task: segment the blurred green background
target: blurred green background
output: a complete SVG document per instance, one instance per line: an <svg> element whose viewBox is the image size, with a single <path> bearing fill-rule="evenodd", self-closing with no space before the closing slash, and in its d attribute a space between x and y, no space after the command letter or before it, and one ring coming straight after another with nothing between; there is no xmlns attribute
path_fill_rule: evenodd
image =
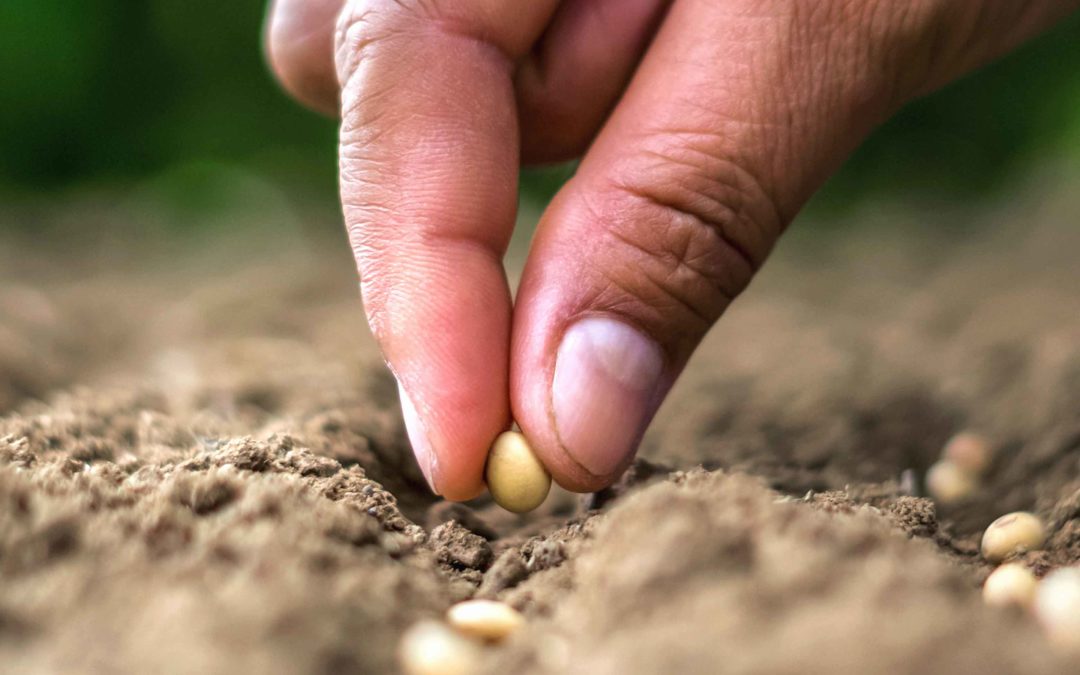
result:
<svg viewBox="0 0 1080 675"><path fill-rule="evenodd" d="M264 66L260 44L263 3L186 0L2 0L0 14L0 199L10 204L47 200L59 195L151 185L156 194L187 208L210 208L229 201L237 186L254 182L286 195L305 195L305 202L335 206L335 124L297 106L280 93ZM845 210L873 198L970 200L990 195L1036 164L1080 158L1080 17L1075 16L1054 31L1006 59L910 107L877 133L851 160L812 205L817 210ZM570 171L566 167L529 172L523 183L523 198L539 203L548 197Z"/></svg>

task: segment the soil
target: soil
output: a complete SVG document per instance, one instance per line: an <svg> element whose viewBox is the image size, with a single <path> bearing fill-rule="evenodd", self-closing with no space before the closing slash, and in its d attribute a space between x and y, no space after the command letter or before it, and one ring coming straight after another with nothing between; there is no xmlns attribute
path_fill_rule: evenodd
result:
<svg viewBox="0 0 1080 675"><path fill-rule="evenodd" d="M175 240L49 244L11 237L0 249L0 669L9 672L345 673L394 671L396 641L409 626L473 595L506 600L526 613L529 627L485 656L487 672L690 673L1080 673L1080 656L1053 650L1028 615L983 607L978 587L991 568L976 553L982 528L1002 513L1028 508L1045 518L1052 534L1046 550L1022 556L1039 574L1080 561L1080 237L1072 226L1077 205L1068 190L1041 189L980 210L899 210L858 215L871 223L843 237L814 223L800 225L754 285L712 333L647 435L639 461L616 486L591 496L555 491L539 511L519 518L483 499L461 506L430 497L408 450L392 383L364 326L347 252L339 239L295 233L252 244L214 239L180 246ZM985 433L998 452L976 496L946 509L922 496L921 478L948 438L962 429Z"/></svg>

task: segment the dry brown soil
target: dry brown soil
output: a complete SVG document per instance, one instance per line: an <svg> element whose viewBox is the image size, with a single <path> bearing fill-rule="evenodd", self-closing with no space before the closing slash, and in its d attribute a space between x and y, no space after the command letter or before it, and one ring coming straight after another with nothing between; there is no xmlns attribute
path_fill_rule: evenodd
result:
<svg viewBox="0 0 1080 675"><path fill-rule="evenodd" d="M501 598L530 619L524 632L486 654L489 672L676 673L1080 673L1080 658L1052 651L1031 617L982 606L978 586L989 570L976 554L980 529L1001 513L1028 508L1045 517L1053 533L1046 551L1024 556L1039 573L1080 560L1080 238L1069 190L1035 190L980 210L860 214L869 224L842 239L820 224L801 224L764 273L709 338L646 438L640 461L616 488L587 497L556 491L537 513L519 519L482 500L466 506L433 501L410 457L393 389L362 321L350 263L338 237L296 233L254 238L99 242L88 232L60 245L29 235L0 243L0 670L21 673L337 673L393 671L397 640L408 626L470 596ZM999 449L978 495L947 510L919 496L922 475L951 433L976 428Z"/></svg>

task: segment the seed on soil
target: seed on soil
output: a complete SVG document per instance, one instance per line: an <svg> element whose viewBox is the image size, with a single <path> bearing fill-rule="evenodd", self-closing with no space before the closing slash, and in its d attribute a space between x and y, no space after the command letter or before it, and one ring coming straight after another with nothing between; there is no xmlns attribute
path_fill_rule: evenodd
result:
<svg viewBox="0 0 1080 675"><path fill-rule="evenodd" d="M927 472L925 480L928 493L937 503L944 505L955 504L969 497L976 491L978 484L976 476L950 461L946 460L940 460L931 466Z"/></svg>
<svg viewBox="0 0 1080 675"><path fill-rule="evenodd" d="M491 641L499 641L506 638L524 625L524 617L515 609L500 601L475 599L459 603L451 607L447 613L448 623L463 634Z"/></svg>
<svg viewBox="0 0 1080 675"><path fill-rule="evenodd" d="M981 551L984 558L991 562L999 562L1014 554L1041 549L1047 538L1046 530L1042 521L1036 515L1026 512L1015 512L1000 517L990 524L984 533L981 545Z"/></svg>
<svg viewBox="0 0 1080 675"><path fill-rule="evenodd" d="M447 626L437 621L425 620L410 627L403 636L399 645L398 656L402 671L407 675L467 675L476 672L480 658L480 651L476 643L457 633Z"/></svg>
<svg viewBox="0 0 1080 675"><path fill-rule="evenodd" d="M985 472L991 462L993 454L990 444L984 437L977 433L968 431L958 433L949 440L942 451L942 459L951 462L959 468L971 474L979 475Z"/></svg>
<svg viewBox="0 0 1080 675"><path fill-rule="evenodd" d="M1027 607L1031 605L1035 598L1038 582L1033 572L1023 564L1017 563L1008 563L995 569L986 580L983 586L983 599L990 606L1016 606Z"/></svg>
<svg viewBox="0 0 1080 675"><path fill-rule="evenodd" d="M1035 614L1053 644L1066 649L1080 651L1080 567L1059 568L1050 573L1040 582L1036 595L1034 608Z"/></svg>
<svg viewBox="0 0 1080 675"><path fill-rule="evenodd" d="M549 492L551 481L550 475L535 454L525 437L520 432L508 431L497 436L489 455L485 473L487 485L494 499L502 508L515 513L525 513L538 507L544 500Z"/></svg>

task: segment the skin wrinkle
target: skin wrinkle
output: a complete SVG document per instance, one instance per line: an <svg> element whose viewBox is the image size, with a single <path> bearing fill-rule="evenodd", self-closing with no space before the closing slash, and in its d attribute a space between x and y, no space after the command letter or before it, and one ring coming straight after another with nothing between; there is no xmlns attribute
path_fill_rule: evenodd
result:
<svg viewBox="0 0 1080 675"><path fill-rule="evenodd" d="M781 117L787 132L772 142L782 144L774 153L763 153L772 160L770 174L783 197L778 199L785 225L791 221L804 200L805 186L813 184L813 178L802 166L810 163L795 161L799 156L827 157L836 146L835 135L820 130L831 126L842 133L852 126L838 121L852 118L847 108L851 101L869 97L853 94L858 76L853 74L873 67L865 56L851 56L852 42L847 32L824 28L853 21L847 6L824 2L820 10L795 20L776 41L791 46L783 52L786 65L777 70L769 67L759 89L772 95L767 107L773 117ZM778 82L779 86L765 87L768 81ZM850 73L845 77L837 77L836 73Z"/></svg>
<svg viewBox="0 0 1080 675"><path fill-rule="evenodd" d="M671 301L696 318L702 327L702 333L711 325L722 309L716 310L700 306L700 303L690 296L692 290L683 283L673 283L669 280L662 280L652 272L652 266L642 265L639 269L641 275L634 278L638 284L642 279L649 284L650 288L658 293L660 297ZM670 313L651 294L643 292L642 288L619 279L612 272L602 271L610 283L631 297L655 308L660 316L670 317ZM674 277L678 267L669 270L669 277ZM655 252L647 252L650 258L659 259ZM728 300L719 292L721 304Z"/></svg>
<svg viewBox="0 0 1080 675"><path fill-rule="evenodd" d="M703 160L700 164L646 146L639 150L644 156L658 159L662 165L678 164L686 166L699 178L724 186L743 196L739 201L744 204L758 202L770 204L769 213L764 217L759 218L759 228L773 237L778 237L788 219L783 217L771 207L775 200L761 182L737 162L721 157L715 152L703 149L709 147L741 147L754 146L743 141L733 144L731 138L739 138L757 131L762 134L779 128L777 124L765 122L746 123L732 118L730 122L732 128L741 133L732 133L719 130L683 129L665 128L643 134L644 139L665 138L659 145L665 148L672 148L681 153L695 153ZM733 178L726 181L711 177L712 172L702 166L707 163L720 164L732 172ZM762 255L753 257L756 270L766 256ZM763 140L758 142L761 147L767 147ZM739 214L745 214L745 210L735 210Z"/></svg>
<svg viewBox="0 0 1080 675"><path fill-rule="evenodd" d="M872 111L884 109L880 103L886 97L867 84L881 81L870 74L875 70L874 63L861 53L863 42L847 37L851 32L829 29L833 25L857 20L842 5L839 10L824 7L796 19L777 39L778 44L789 45L780 61L788 64L782 67L764 65L763 83L780 82L778 86L758 86L759 90L772 94L764 116L782 120L787 133L779 135L772 143L781 145L773 153L760 153L770 160L772 183L778 187L776 203L782 214L781 222L786 226L826 173L812 170L817 164L812 161L796 161L791 158L822 157L822 167L837 164L846 153L842 138L850 138L852 144L885 116ZM824 35L820 40L800 36L799 30L808 35ZM850 6L866 10L866 2ZM834 73L852 73L846 77L836 77ZM822 3L831 6L837 3Z"/></svg>
<svg viewBox="0 0 1080 675"><path fill-rule="evenodd" d="M413 242L423 245L429 242L436 246L444 242L467 239L476 244L484 246L501 257L508 244L508 232L485 231L479 234L469 231L473 221L464 215L458 216L453 214L459 211L463 213L471 209L475 212L482 203L479 196L469 196L456 199L455 203L461 207L442 219L432 219L423 208L413 204L382 205L376 210L389 217L382 219L365 218L364 226L370 225L378 235L394 239L410 233L416 233L419 237ZM377 196L362 189L348 191L357 193L347 200L349 209L354 209L359 216L364 217L367 205ZM436 185L428 190L410 187L410 193L418 200L424 198L437 198L443 192Z"/></svg>
<svg viewBox="0 0 1080 675"><path fill-rule="evenodd" d="M840 26L862 26L857 30L827 30L819 26L816 31L841 36L831 41L830 48L823 52L824 60L833 72L850 73L848 77L839 79L832 92L819 91L816 104L820 109L822 99L829 104L822 111L823 115L839 115L840 120L850 120L852 131L849 136L860 137L885 118L897 101L905 99L925 76L911 66L920 60L912 57L926 51L920 43L925 41L926 26L938 25L940 3L878 3L859 2L847 3L858 11L841 13L837 20ZM830 124L841 129L846 125ZM918 23L920 28L907 26Z"/></svg>
<svg viewBox="0 0 1080 675"><path fill-rule="evenodd" d="M359 209L350 209L348 231L361 278L361 288L374 333L381 339L396 332L386 328L388 314L392 318L397 312L395 308L409 306L416 278L448 287L455 282L455 271L451 269L444 270L437 264L444 259L449 249L467 249L489 259L491 267L500 269L500 257L480 242L450 231L439 231L431 229L403 229L392 224L405 214L368 201ZM372 210L381 213L391 213L391 219L381 220L371 215ZM392 236L386 236L387 226L396 231ZM378 265L360 264L364 261L378 261ZM403 288L400 299L395 293Z"/></svg>
<svg viewBox="0 0 1080 675"><path fill-rule="evenodd" d="M343 166L343 185L350 185L354 182L361 187L369 182L364 175L381 173L384 183L371 186L396 195L396 190L385 190L391 181L423 195L426 186L415 179L385 167L407 160L415 155L417 159L452 158L457 154L460 140L449 140L433 122L431 133L425 136L423 141L417 141L414 146L395 153L385 152L384 147L402 147L405 143L397 143L391 131L376 133L376 138L388 137L379 146L369 140L359 132L352 133L352 138L342 144L343 164L372 166ZM440 172L429 167L430 174L424 177L427 181L446 179L462 180L469 170L453 171L446 169ZM424 115L413 115L409 119L415 121L425 119Z"/></svg>
<svg viewBox="0 0 1080 675"><path fill-rule="evenodd" d="M401 184L415 197L410 202L422 205L438 197L448 179L455 184L468 183L457 170L451 175L435 174L422 181L417 181L393 171L377 168L391 163L382 164L366 149L369 144L351 141L343 145L343 151L350 159L344 160L342 172L343 202L347 208L357 208L362 214L372 198L372 191L396 195L398 190L386 190L387 186ZM478 233L471 231L472 222L463 216L455 225L453 214L434 223L421 205L415 213L407 204L393 207L382 206L381 212L391 217L390 230L369 218L357 218L353 227L371 228L380 236L387 234L397 238L403 229L391 223L409 223L407 230L419 227L420 236L419 242L424 243L426 238L435 245L451 240L470 239L493 249L501 256L509 242L506 234L495 230ZM394 164L408 159L408 154L416 153L418 160L428 160L442 153L449 157L455 153L459 139L450 139L447 134L432 125L426 142L418 143L404 156L394 158ZM454 210L463 214L479 212L483 208L485 196L477 192L469 199L470 191L458 195L459 209ZM430 162L431 166L447 165L447 162ZM415 162L405 161L406 167Z"/></svg>
<svg viewBox="0 0 1080 675"><path fill-rule="evenodd" d="M422 143L417 143L414 137L401 145L407 151L430 156L442 144L446 145L448 154L455 152L462 141L456 131L458 120L471 109L462 101L460 113L452 107L431 118L434 124L417 124L417 119L423 119L423 113L413 110L398 116L390 127L385 121L380 125L377 120L384 114L377 111L387 107L388 103L381 103L376 97L393 91L393 87L389 85L372 93L369 86L361 86L358 77L362 70L353 71L348 87L359 90L356 94L347 97L350 107L343 126L343 164L353 161L370 159L370 154L365 152L354 152L353 148L375 145L374 141L382 139L400 127L412 133L419 127L427 130ZM444 119L451 121L449 130L436 123ZM481 45L470 39L475 48L486 49ZM418 66L412 68L412 72L422 73ZM402 162L399 156L395 160L407 166L409 162ZM383 147L393 143L379 143Z"/></svg>
<svg viewBox="0 0 1080 675"><path fill-rule="evenodd" d="M394 111L381 103L392 95L394 87L392 82L378 88L374 83L366 83L362 88L359 84L349 88L347 106L343 108L341 137L345 138L356 139L356 143L350 143L343 149L347 150L351 146L362 147L375 141L413 119L414 111ZM370 134L361 138L362 133ZM363 123L355 121L363 118ZM380 129L381 125L387 128Z"/></svg>
<svg viewBox="0 0 1080 675"><path fill-rule="evenodd" d="M707 196L702 204L696 204L675 194L670 194L673 190L656 185L646 185L619 184L615 186L631 197L660 208L674 216L672 222L677 223L687 219L690 224L702 227L715 234L718 240L716 244L730 247L742 260L751 271L756 270L758 263L754 255L739 238L732 235L730 228L733 219L738 219L744 211L739 207L732 207L730 198L722 201ZM745 221L746 228L751 229L759 226L754 221ZM734 194L740 194L739 188L734 188Z"/></svg>
<svg viewBox="0 0 1080 675"><path fill-rule="evenodd" d="M681 284L666 282L650 271L650 266L629 267L641 271L644 276L661 295L683 307L702 323L702 334L731 300L724 292L720 281L710 282L709 275L698 270L676 253L672 253L672 247L663 245L649 246L639 244L628 237L626 233L618 228L610 228L608 233L624 244L636 250L648 260L658 261L670 270L669 275L675 275L681 266L690 271L693 277L704 279L711 294L720 294L719 298L704 302L712 307L702 308L683 293ZM657 310L653 320L657 324L672 320L670 314L655 302L644 296L640 288L636 288L601 269L607 289L600 292L590 300L590 305L600 305L608 310L631 316L642 313L639 304L643 302ZM618 302L602 299L612 287L617 288L622 297ZM663 262L665 259L677 261L675 266ZM688 235L681 239L688 241L694 236ZM712 249L711 244L706 244L701 248ZM655 334L655 330L647 330L651 334ZM730 265L722 268L730 270ZM620 303L624 308L619 310ZM657 340L663 344L665 340Z"/></svg>
<svg viewBox="0 0 1080 675"><path fill-rule="evenodd" d="M693 198L640 193L636 185L616 183L614 187L646 205L645 214L657 206L674 217L671 222L690 224L658 230L667 233L654 245L645 245L629 237L627 231L619 227L609 228L609 232L624 244L645 255L647 260L659 261L666 272L657 275L652 266L639 264L629 268L638 270L650 285L652 291L686 309L701 325L702 334L729 303L734 294L732 290L744 288L757 265L764 259L766 249L752 255L741 238L733 236L729 228L734 219L749 225L741 231L754 233L758 228L749 217L747 204L762 197L746 186L745 172L701 149L722 135L695 131L679 134L686 137L706 137L706 142L688 143L684 137L675 142L664 141L662 145L698 154L700 160L678 159L651 149L644 150L641 155L656 157L659 167L681 166L690 170L682 177L676 176L672 181L658 180L654 171L634 171L635 175L648 175L653 182L680 184ZM730 251L739 267L743 269L735 283L730 283L733 268L729 262L718 261L715 272L696 267L686 257L692 242L701 237L696 232L706 232L709 239L696 248L724 258L718 251ZM656 299L607 273L604 280L628 295L655 306ZM719 174L721 170L703 171L701 164L719 163L734 177L723 181L709 174ZM596 221L604 223L603 212L590 200L590 208ZM702 181L714 189L691 188L686 184L693 180ZM656 218L636 216L637 221L654 222ZM688 279L679 279L679 271L689 272ZM674 265L662 261L675 260Z"/></svg>
<svg viewBox="0 0 1080 675"><path fill-rule="evenodd" d="M562 326L564 330L587 314L604 315L611 314L636 327L648 336L654 334L647 324L661 324L665 314L661 311L655 311L648 322L644 321L641 310L645 307L650 307L653 311L658 309L645 303L632 290L611 275L602 272L599 276L599 285L592 283L588 286L588 292L578 302L576 307L571 308L558 324ZM656 340L663 347L663 340ZM595 269L588 272L595 275Z"/></svg>
<svg viewBox="0 0 1080 675"><path fill-rule="evenodd" d="M464 31L448 31L439 29L447 25L442 22L417 25L408 23L398 24L387 18L377 22L361 18L352 23L345 22L345 42L340 48L348 54L340 70L343 87L356 90L351 97L342 97L350 107L348 112L357 112L383 93L394 92L398 81L427 76L427 71L422 67L416 67L405 73L398 73L395 81L387 82L381 90L371 91L371 78L357 77L361 62L375 61L382 53L407 52L406 48L396 49L397 44L406 46L420 42L430 42L434 38L459 38L472 49L487 52L492 50L494 46ZM472 112L471 101L459 101L452 98L441 101L453 107L445 111L445 116L450 117L461 108ZM391 57L392 68L400 67L400 60ZM362 59L364 51L377 53ZM396 110L395 114L412 112L407 110Z"/></svg>
<svg viewBox="0 0 1080 675"><path fill-rule="evenodd" d="M358 11L356 2L350 0L338 20L335 35L335 62L337 66L338 80L343 90L347 89L353 74L364 60L364 53L374 45L387 38L385 29L381 32L374 29L377 24L372 20L373 12L369 10ZM342 102L347 101L343 91Z"/></svg>
<svg viewBox="0 0 1080 675"><path fill-rule="evenodd" d="M756 271L764 261L769 251L769 239L779 236L780 226L771 227L774 218L756 218L749 212L748 205L759 199L767 200L768 196L753 197L746 188L732 188L731 186L739 182L740 169L735 164L719 160L688 144L678 147L681 152L697 152L730 170L733 178L729 180L719 180L708 175L719 171L701 171L698 165L688 160L683 160L652 150L643 150L644 155L653 157L661 162L661 167L673 165L682 166L697 172L686 176L673 177L682 187L715 206L716 216L712 219L716 222L754 224L741 229L738 236L729 232L728 238L739 241L746 239L739 248L751 262L752 271ZM694 179L716 189L711 191L691 187L687 184Z"/></svg>
<svg viewBox="0 0 1080 675"><path fill-rule="evenodd" d="M406 250L411 256L425 252L437 256L444 255L449 249L466 250L472 251L490 259L493 263L501 265L501 261L506 249L505 237L495 241L485 241L450 228L442 229L433 227L413 228L400 227L395 223L400 220L410 222L408 218L400 218L402 211L372 204L366 204L362 207L353 207L351 214L355 213L357 217L349 217L353 224L347 227L350 242L354 242L354 252L365 261L393 257L398 250ZM388 215L384 220L368 216L367 212L372 210ZM387 236L388 229L393 231L393 236Z"/></svg>
<svg viewBox="0 0 1080 675"><path fill-rule="evenodd" d="M390 109L396 85L390 82L375 90L365 82L365 86L355 86L361 91L348 97L349 106L342 125L343 153L351 152L353 148L380 147L374 142L387 137L393 137L394 132L404 129L410 134L401 144L405 151L426 153L443 146L448 154L457 152L462 142L457 133L460 117L469 109L465 103L456 107L442 108L437 112L425 113L417 109L398 111ZM398 79L410 79L413 74L425 75L423 69L417 65L406 72L398 74ZM417 128L425 130L422 137L416 137ZM359 155L359 159L366 159L366 155Z"/></svg>
<svg viewBox="0 0 1080 675"><path fill-rule="evenodd" d="M706 268L695 267L688 259L689 242L684 240L682 253L672 251L670 247L662 247L658 250L639 244L619 230L611 230L610 234L622 244L635 249L645 256L645 260L660 264L651 266L642 263L641 269L650 282L692 309L694 313L704 319L711 313L699 308L691 299L685 297L689 292L680 292L680 287L689 285L685 283L671 283L682 271L689 272L690 276L702 280L707 287L721 294L720 302L724 305L728 304L732 297L719 279L726 275L715 274ZM663 268L666 276L664 280L659 279L651 270L655 266Z"/></svg>

